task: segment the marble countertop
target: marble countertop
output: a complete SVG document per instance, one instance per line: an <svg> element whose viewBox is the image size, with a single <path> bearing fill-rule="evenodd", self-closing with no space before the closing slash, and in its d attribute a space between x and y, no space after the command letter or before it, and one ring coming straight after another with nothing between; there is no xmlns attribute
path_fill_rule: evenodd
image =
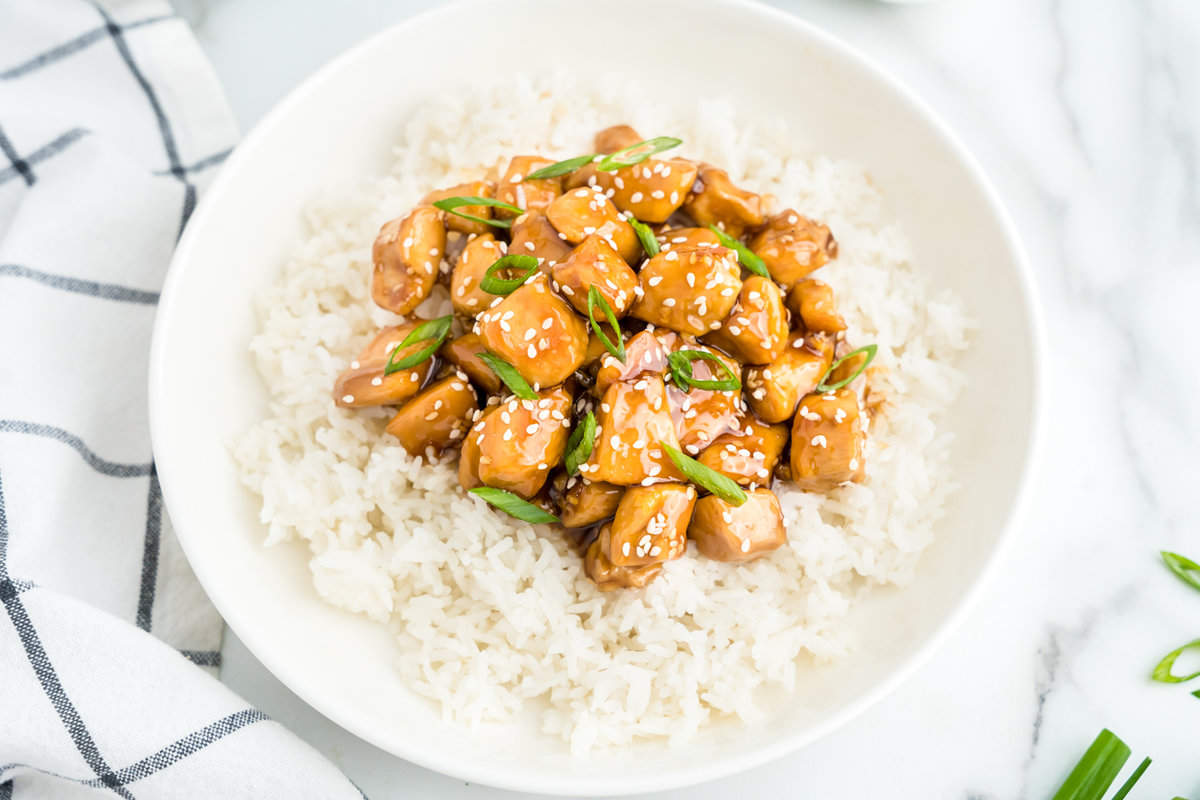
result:
<svg viewBox="0 0 1200 800"><path fill-rule="evenodd" d="M888 698L828 738L766 767L699 787L656 795L661 798L786 797L1047 798L1100 728L1108 726L1154 763L1131 797L1200 797L1200 703L1182 687L1151 683L1147 676L1162 654L1200 635L1200 597L1170 575L1158 561L1158 549L1179 550L1200 559L1200 529L1191 496L1200 486L1200 370L1191 347L1200 336L1200 7L1194 0L945 0L925 5L888 5L868 0L777 0L777 4L853 43L918 91L964 139L992 177L1021 229L1041 290L1051 343L1051 425L1031 512L996 578L966 621L926 666ZM212 59L244 130L308 73L371 32L436 4L430 0L175 0ZM226 634L224 681L329 756L373 799L406 797L481 798L516 796L435 774L384 754L328 722L271 677L231 634Z"/></svg>

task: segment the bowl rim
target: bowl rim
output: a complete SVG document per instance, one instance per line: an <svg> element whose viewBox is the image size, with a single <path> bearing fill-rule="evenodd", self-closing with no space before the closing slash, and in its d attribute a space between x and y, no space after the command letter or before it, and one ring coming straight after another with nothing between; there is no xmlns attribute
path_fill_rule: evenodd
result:
<svg viewBox="0 0 1200 800"><path fill-rule="evenodd" d="M1028 316L1031 360L1031 409L1025 453L1014 496L998 538L973 585L923 644L885 679L821 722L755 751L695 765L688 769L629 779L620 776L582 786L530 773L498 773L452 757L411 747L399 747L356 725L343 710L330 704L299 668L275 656L246 634L248 611L208 592L209 574L193 556L203 532L194 530L187 519L171 517L177 539L209 601L256 659L275 677L305 703L349 733L397 757L447 776L503 789L561 796L596 795L613 796L678 788L722 778L774 761L830 734L894 691L930 659L974 608L1011 547L1016 527L1025 519L1044 441L1047 379L1045 322L1031 267L1013 221L981 165L947 123L918 94L853 45L804 19L756 0L704 0L708 5L729 7L760 18L764 23L786 28L851 61L903 101L943 141L981 195L1013 255L1018 288ZM150 435L164 501L169 514L182 483L172 479L182 455L159 450L166 438L163 400L167 322L176 304L182 301L176 286L216 201L260 140L268 138L293 108L302 104L317 87L335 79L345 66L405 28L456 13L463 6L493 6L500 0L457 0L405 18L357 42L298 83L256 123L237 146L206 191L176 246L161 292L152 335L148 380Z"/></svg>

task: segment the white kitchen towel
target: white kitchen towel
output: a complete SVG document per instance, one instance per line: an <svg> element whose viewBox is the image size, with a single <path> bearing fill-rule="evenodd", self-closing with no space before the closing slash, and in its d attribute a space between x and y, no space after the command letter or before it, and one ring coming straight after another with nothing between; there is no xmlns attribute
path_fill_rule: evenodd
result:
<svg viewBox="0 0 1200 800"><path fill-rule="evenodd" d="M146 405L148 347L158 294L172 250L205 185L236 139L235 125L214 75L187 27L162 0L0 0L0 603L0 800L117 795L128 798L356 798L362 795L324 758L205 673L219 668L222 623L190 572L164 513L148 436Z"/></svg>

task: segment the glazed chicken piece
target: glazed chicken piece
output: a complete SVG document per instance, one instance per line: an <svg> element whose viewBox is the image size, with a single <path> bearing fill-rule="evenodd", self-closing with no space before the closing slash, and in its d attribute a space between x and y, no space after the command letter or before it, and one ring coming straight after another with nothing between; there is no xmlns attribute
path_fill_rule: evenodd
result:
<svg viewBox="0 0 1200 800"><path fill-rule="evenodd" d="M465 431L470 427L472 416L477 408L476 394L464 372L457 371L436 381L406 402L387 425L387 432L398 438L408 453L413 456L424 455L436 456L460 443Z"/></svg>
<svg viewBox="0 0 1200 800"><path fill-rule="evenodd" d="M638 299L630 310L632 316L658 326L697 336L718 328L733 307L742 284L740 267L734 251L723 247L663 251L647 261L640 270Z"/></svg>
<svg viewBox="0 0 1200 800"><path fill-rule="evenodd" d="M567 192L555 200L545 211L552 226L565 237L566 241L577 244L594 234L606 239L627 263L634 263L641 252L641 245L633 228L619 213L617 208L603 193L587 188L579 188Z"/></svg>
<svg viewBox="0 0 1200 800"><path fill-rule="evenodd" d="M594 482L583 478L576 477L568 480L559 505L559 519L565 527L587 527L613 516L626 488L601 481Z"/></svg>
<svg viewBox="0 0 1200 800"><path fill-rule="evenodd" d="M806 335L801 331L794 331L788 339L788 344L778 358L768 365L746 368L744 385L750 406L756 415L770 423L782 422L792 417L801 399L816 388L832 364L834 348L832 339L821 334Z"/></svg>
<svg viewBox="0 0 1200 800"><path fill-rule="evenodd" d="M740 189L733 184L726 171L707 164L701 164L692 192L684 204L684 211L701 226L716 225L734 238L740 238L748 228L755 228L763 223L762 199L759 195Z"/></svg>
<svg viewBox="0 0 1200 800"><path fill-rule="evenodd" d="M805 217L790 209L786 210L769 218L767 225L752 238L749 245L750 249L764 261L773 279L786 289L791 287L807 275L837 256L838 246L828 227Z"/></svg>
<svg viewBox="0 0 1200 800"><path fill-rule="evenodd" d="M441 212L429 206L420 206L405 217L392 220L383 225L374 243L372 254L373 271L372 282L372 298L376 304L397 314L406 315L413 311L429 294L438 276L440 260L446 248L446 231Z"/></svg>
<svg viewBox="0 0 1200 800"><path fill-rule="evenodd" d="M833 289L827 284L817 279L807 278L796 283L787 294L786 303L789 310L801 319L805 328L812 331L836 334L846 329L846 323L837 312Z"/></svg>
<svg viewBox="0 0 1200 800"><path fill-rule="evenodd" d="M631 383L618 382L611 385L604 394L597 413L597 434L593 451L587 463L581 466L581 472L592 481L601 481L626 486L647 482L683 480L661 444L678 448L679 444L666 401L666 391L661 377L647 375Z"/></svg>
<svg viewBox="0 0 1200 800"><path fill-rule="evenodd" d="M623 588L643 588L656 578L662 570L662 563L655 563L638 567L616 567L605 555L611 535L611 522L601 528L598 536L587 549L584 558L584 572L596 585L599 590L605 592Z"/></svg>
<svg viewBox="0 0 1200 800"><path fill-rule="evenodd" d="M792 480L803 489L810 491L825 491L847 482L861 482L865 476L864 450L866 439L865 417L860 413L859 397L852 389L844 388L832 393L807 395L802 402L793 421L790 460Z"/></svg>
<svg viewBox="0 0 1200 800"><path fill-rule="evenodd" d="M586 316L588 312L587 298L590 286L594 286L609 304L617 317L623 317L634 300L634 290L638 283L637 276L606 239L594 234L585 239L571 253L566 260L553 267L552 275L559 291L563 294L579 313ZM607 319L598 303L595 308L596 320Z"/></svg>
<svg viewBox="0 0 1200 800"><path fill-rule="evenodd" d="M665 371L667 354L678 348L681 342L680 337L672 331L665 329L647 330L635 334L625 341L626 360L622 362L605 351L601 358L593 389L596 395L602 397L609 387L616 381L629 381L645 373L652 373L660 375Z"/></svg>
<svg viewBox="0 0 1200 800"><path fill-rule="evenodd" d="M496 199L529 211L546 209L563 191L562 177L526 180L526 176L544 167L551 165L554 161L538 156L514 156L510 161L505 172L496 185ZM518 215L507 209L495 208L496 216L502 219L511 218Z"/></svg>
<svg viewBox="0 0 1200 800"><path fill-rule="evenodd" d="M656 235L661 251L678 250L688 250L706 247L712 248L721 246L720 240L715 232L705 227L687 227L666 230Z"/></svg>
<svg viewBox="0 0 1200 800"><path fill-rule="evenodd" d="M608 154L630 147L645 139L634 129L628 125L621 124L609 127L598 132L594 138L594 146L597 153Z"/></svg>
<svg viewBox="0 0 1200 800"><path fill-rule="evenodd" d="M550 290L546 276L540 274L505 297L502 301L479 315L477 319L478 333L485 347L510 364L535 388L553 386L562 382L582 364L586 354L588 334L586 325L568 304Z"/></svg>
<svg viewBox="0 0 1200 800"><path fill-rule="evenodd" d="M714 495L707 496L698 501L687 533L696 543L701 554L713 560L728 562L748 561L778 548L788 540L778 499L770 489L756 489L749 492L746 502L739 506L735 506Z"/></svg>
<svg viewBox="0 0 1200 800"><path fill-rule="evenodd" d="M739 424L743 408L740 391L711 390L693 387L686 392L673 382L667 386L668 403L681 447L688 455L695 455L710 445L712 441ZM693 377L700 380L720 380L728 378L728 374L713 362L698 359L691 362ZM729 367L733 375L740 381L742 376L741 365L733 359L710 348L696 343L680 344L678 350L704 351L716 355Z"/></svg>
<svg viewBox="0 0 1200 800"><path fill-rule="evenodd" d="M411 368L396 371L389 375L384 374L389 358L396 348L413 329L425 320L416 319L412 322L382 329L334 383L333 397L337 406L345 408L399 404L416 394L421 388L434 367L433 359L429 359ZM396 354L397 361L428 346L428 341L411 343Z"/></svg>
<svg viewBox="0 0 1200 800"><path fill-rule="evenodd" d="M537 400L524 400L514 396L484 411L467 434L461 453L459 465L459 480L465 490L481 484L507 490L526 498L533 498L545 483L552 467L562 462L569 431L572 396L564 387L539 391Z"/></svg>
<svg viewBox="0 0 1200 800"><path fill-rule="evenodd" d="M784 308L782 295L777 285L769 278L753 275L745 280L732 310L721 326L704 337L705 341L718 347L745 363L757 365L769 364L778 358L787 344L788 332L788 313Z"/></svg>
<svg viewBox="0 0 1200 800"><path fill-rule="evenodd" d="M604 190L619 210L631 213L644 223L665 223L683 204L696 178L697 169L694 163L678 158L661 160L651 158L637 164L610 171L593 168L594 182L589 175L589 184Z"/></svg>
<svg viewBox="0 0 1200 800"><path fill-rule="evenodd" d="M531 255L539 259L539 267L544 273L549 274L553 266L565 260L572 250L571 246L560 236L544 213L540 211L531 211L516 218L510 227L511 241L507 251L514 254Z"/></svg>
<svg viewBox="0 0 1200 800"><path fill-rule="evenodd" d="M446 189L429 192L422 201L422 205L430 205L435 201L459 196L493 198L494 186L490 181L475 181L457 185ZM458 215L440 211L436 212L442 217L445 228L465 234L484 234L492 229L487 224L466 219ZM484 219L492 218L493 206L462 206L456 211Z"/></svg>
<svg viewBox="0 0 1200 800"><path fill-rule="evenodd" d="M473 333L467 333L462 336L446 341L439 351L440 355L465 373L473 383L489 394L496 394L500 392L503 381L478 357L478 353L487 352L479 336Z"/></svg>
<svg viewBox="0 0 1200 800"><path fill-rule="evenodd" d="M728 477L743 486L761 486L768 485L789 437L789 427L784 424L770 424L754 418L748 418L739 430L726 433L715 439L697 458L700 463Z"/></svg>
<svg viewBox="0 0 1200 800"><path fill-rule="evenodd" d="M663 483L650 486L638 486L629 488L621 499L616 511L605 555L615 566L639 566L667 561L681 556L686 550L687 531L697 496L695 488L686 483Z"/></svg>
<svg viewBox="0 0 1200 800"><path fill-rule="evenodd" d="M505 252L505 245L496 241L490 232L472 238L465 246L459 256L451 276L450 295L454 311L465 316L474 316L491 305L497 296L481 289L480 284L486 272Z"/></svg>

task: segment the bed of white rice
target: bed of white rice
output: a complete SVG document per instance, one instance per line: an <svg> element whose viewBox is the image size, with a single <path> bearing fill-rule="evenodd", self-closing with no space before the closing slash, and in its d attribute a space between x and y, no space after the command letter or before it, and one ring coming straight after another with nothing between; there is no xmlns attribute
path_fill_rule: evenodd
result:
<svg viewBox="0 0 1200 800"><path fill-rule="evenodd" d="M261 329L250 345L271 397L269 415L233 447L246 484L260 496L269 543L299 539L308 544L314 587L327 602L390 626L395 631L397 678L439 705L445 717L473 724L536 713L546 733L567 740L576 753L645 736L684 740L699 727L720 719L755 717L758 689L791 687L811 660L838 659L854 649L854 635L840 623L850 605L873 585L908 582L953 484L946 467L950 438L936 423L964 380L953 362L967 344L968 322L956 298L931 292L868 176L860 167L807 152L799 135L736 113L731 104L711 101L678 107L632 93L626 83L593 90L557 76L431 98L398 134L393 167L349 196L328 198L308 215L309 230L261 303ZM370 248L380 223L406 213L428 190L473 178L516 153L566 157L589 151L594 131L623 121L647 135L676 135L686 142L676 153L724 166L736 182L830 225L840 243L840 257L816 276L834 285L852 344L878 342L881 373L872 390L886 393L885 411L873 421L867 481L819 496L777 486L789 531L789 545L748 565L720 564L689 552L645 590L601 594L582 572L580 559L558 532L508 518L460 490L453 461L434 465L410 457L384 430L387 410L338 410L329 396L335 378L376 330L398 319L369 301ZM440 289L426 310L449 306Z"/></svg>

